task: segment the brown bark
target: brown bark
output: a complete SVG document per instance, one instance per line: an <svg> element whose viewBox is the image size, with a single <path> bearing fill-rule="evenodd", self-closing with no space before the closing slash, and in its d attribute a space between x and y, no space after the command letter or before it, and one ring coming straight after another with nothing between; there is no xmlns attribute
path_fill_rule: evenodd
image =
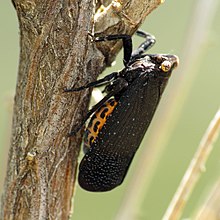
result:
<svg viewBox="0 0 220 220"><path fill-rule="evenodd" d="M99 43L102 53L97 50L87 32L92 32L95 21L95 32L100 34L123 33L132 34L138 27L146 16L150 12L160 4L160 0L122 0L104 8L97 13L94 20L92 19L95 6L93 0L70 1L14 0L14 5L18 16L20 28L20 60L15 98L11 144L8 162L8 167L1 207L0 219L23 219L60 219L64 220L69 218L71 210L71 200L74 190L78 155L82 138L82 132L71 138L67 137L68 132L80 122L85 114L89 100L89 91L84 91L71 94L64 94L63 89L74 85L79 86L96 79L106 65L110 63L122 45L115 42ZM106 60L103 55L106 54Z"/></svg>

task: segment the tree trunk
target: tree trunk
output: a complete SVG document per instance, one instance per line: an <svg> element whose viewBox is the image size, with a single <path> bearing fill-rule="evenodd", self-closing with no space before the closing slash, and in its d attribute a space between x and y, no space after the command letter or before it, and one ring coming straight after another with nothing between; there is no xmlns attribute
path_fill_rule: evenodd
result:
<svg viewBox="0 0 220 220"><path fill-rule="evenodd" d="M79 124L85 115L88 105L91 91L84 91L71 94L63 92L64 88L75 86L80 86L95 80L104 68L111 63L121 46L121 42L114 42L98 43L99 51L87 32L102 34L100 35L122 33L133 34L145 18L162 1L156 0L127 0L115 1L106 7L101 6L97 11L95 5L95 0L67 1L55 0L51 1L35 0L14 0L14 5L18 15L20 30L20 60L14 106L13 125L8 163L7 175L5 181L5 188L2 200L0 218L7 220L14 219L18 220L35 219L68 219L71 211L71 198L74 191L77 163L82 136L82 132L70 138L66 136L73 128Z"/></svg>

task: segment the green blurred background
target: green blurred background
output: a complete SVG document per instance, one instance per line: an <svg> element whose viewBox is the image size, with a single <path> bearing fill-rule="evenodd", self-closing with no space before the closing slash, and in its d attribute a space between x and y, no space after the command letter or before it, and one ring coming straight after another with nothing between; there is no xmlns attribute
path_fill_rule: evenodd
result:
<svg viewBox="0 0 220 220"><path fill-rule="evenodd" d="M156 44L149 53L169 53L178 55L180 59L180 67L174 72L148 132L133 162L123 185L110 192L104 193L89 193L77 187L74 203L74 210L73 219L88 220L109 220L116 219L117 214L126 195L135 190L130 184L136 173L140 172L147 176L149 171L147 166L137 170L137 165L143 156L146 148L159 150L159 157L150 156L154 163L149 174L149 181L140 202L139 207L135 207L135 215L130 219L139 220L157 220L161 219L187 167L191 160L206 129L218 108L220 101L220 75L219 70L220 58L219 54L220 48L220 5L217 0L210 0L209 5L217 3L210 12L202 0L194 1L188 0L182 1L170 0L163 4L149 15L142 28L155 35L157 40ZM0 104L1 108L0 117L0 192L2 192L4 176L6 167L10 133L12 105L16 82L19 54L19 34L18 23L15 11L10 1L2 1L0 9L0 60L1 66ZM208 161L206 168L189 201L183 214L184 218L191 217L219 176L220 156L220 140L214 144L214 149ZM122 68L122 58L120 53L113 69L107 69L106 73ZM162 140L162 146L152 145L153 138L160 139L164 135L168 138ZM172 113L168 121L171 126L164 130L162 128L168 113ZM135 37L135 46L142 41ZM172 103L175 96L174 104L170 108L170 103ZM198 11L196 9L201 6Z"/></svg>

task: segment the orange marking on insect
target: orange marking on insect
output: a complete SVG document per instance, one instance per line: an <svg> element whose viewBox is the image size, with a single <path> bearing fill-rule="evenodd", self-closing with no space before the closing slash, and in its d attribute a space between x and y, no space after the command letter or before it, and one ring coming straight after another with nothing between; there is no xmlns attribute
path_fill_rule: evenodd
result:
<svg viewBox="0 0 220 220"><path fill-rule="evenodd" d="M117 104L116 100L113 98L105 102L105 104L98 109L92 117L87 127L85 132L84 143L84 148L88 149L94 141L98 135L104 125L105 124L108 117L113 111Z"/></svg>

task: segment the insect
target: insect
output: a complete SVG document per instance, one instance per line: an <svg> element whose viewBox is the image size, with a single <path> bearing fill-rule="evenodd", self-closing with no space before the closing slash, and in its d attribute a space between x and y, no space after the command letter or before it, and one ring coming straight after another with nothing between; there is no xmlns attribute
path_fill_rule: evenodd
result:
<svg viewBox="0 0 220 220"><path fill-rule="evenodd" d="M107 95L89 111L79 128L71 132L70 135L74 135L82 126L91 115L92 117L85 133L84 150L85 154L79 166L79 170L78 181L80 186L86 190L96 192L110 191L122 183L125 177L132 160L150 124L157 107L162 94L174 68L177 67L179 60L177 56L165 54L144 54L145 51L152 47L155 42L155 38L149 34L138 30L136 34L146 39L137 49L132 52L132 41L131 36L123 34L121 35L112 35L101 37L94 37L94 42L117 40L122 40L124 51L124 69L118 72L114 72L99 80L77 88L66 89L65 92L74 92L83 90L87 88L106 85L104 90Z"/></svg>

